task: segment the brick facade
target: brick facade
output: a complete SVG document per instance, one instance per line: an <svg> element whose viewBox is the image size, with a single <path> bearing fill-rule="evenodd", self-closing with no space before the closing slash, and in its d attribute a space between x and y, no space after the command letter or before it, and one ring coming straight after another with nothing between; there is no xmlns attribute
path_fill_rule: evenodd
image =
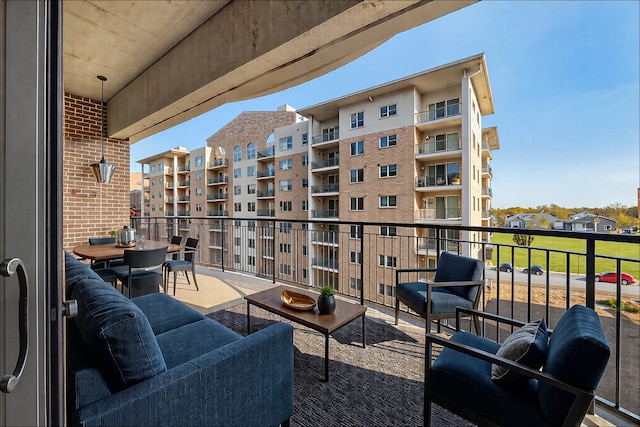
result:
<svg viewBox="0 0 640 427"><path fill-rule="evenodd" d="M79 244L86 243L89 237L100 236L105 238L110 230L116 230L129 223L130 149L128 142L118 139L104 138L105 158L117 167L109 184L98 184L89 165L101 160L100 132L101 128L101 116L100 101L84 98L65 93L63 126L64 138L63 184L63 247L68 250Z"/></svg>

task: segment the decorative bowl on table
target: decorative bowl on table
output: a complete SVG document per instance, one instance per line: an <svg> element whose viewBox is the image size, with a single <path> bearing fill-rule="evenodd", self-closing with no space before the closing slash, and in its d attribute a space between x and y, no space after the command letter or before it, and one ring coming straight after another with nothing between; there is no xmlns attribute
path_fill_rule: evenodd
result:
<svg viewBox="0 0 640 427"><path fill-rule="evenodd" d="M284 304L289 307L298 310L311 310L315 307L316 303L315 299L305 294L294 292L283 288L281 296L281 299Z"/></svg>

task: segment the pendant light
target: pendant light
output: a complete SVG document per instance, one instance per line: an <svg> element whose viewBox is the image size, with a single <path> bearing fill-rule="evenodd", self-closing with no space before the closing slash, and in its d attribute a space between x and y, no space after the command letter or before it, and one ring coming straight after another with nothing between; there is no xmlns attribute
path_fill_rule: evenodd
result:
<svg viewBox="0 0 640 427"><path fill-rule="evenodd" d="M105 77L100 75L96 77L101 81L102 88L101 103L101 144L102 156L100 162L92 164L91 166L93 173L96 178L98 183L109 183L115 169L115 166L107 162L104 156L104 126L105 122L104 109L104 82L108 79Z"/></svg>

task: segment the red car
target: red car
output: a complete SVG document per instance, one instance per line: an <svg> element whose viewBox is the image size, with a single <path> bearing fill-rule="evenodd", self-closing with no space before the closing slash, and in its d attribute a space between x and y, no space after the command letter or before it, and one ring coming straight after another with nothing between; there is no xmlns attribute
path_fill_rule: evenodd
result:
<svg viewBox="0 0 640 427"><path fill-rule="evenodd" d="M595 275L595 282L603 281L601 282L617 283L617 276L616 272L603 272ZM621 284L626 285L635 283L634 277L626 273L622 272L621 275Z"/></svg>

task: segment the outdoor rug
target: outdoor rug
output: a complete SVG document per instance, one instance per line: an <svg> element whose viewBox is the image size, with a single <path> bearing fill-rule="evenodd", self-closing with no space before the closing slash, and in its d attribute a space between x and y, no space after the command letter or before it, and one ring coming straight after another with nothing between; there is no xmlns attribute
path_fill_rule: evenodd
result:
<svg viewBox="0 0 640 427"><path fill-rule="evenodd" d="M330 338L329 382L324 382L324 335L256 307L251 306L252 331L260 330L276 322L287 322L294 326L294 410L290 426L423 426L424 382L424 329L414 326L396 326L386 322L383 318L366 317L366 348L362 348L362 322L358 319L334 333ZM212 313L207 316L243 335L246 335L246 304L241 304ZM438 406L432 405L433 426L468 426L473 425Z"/></svg>

